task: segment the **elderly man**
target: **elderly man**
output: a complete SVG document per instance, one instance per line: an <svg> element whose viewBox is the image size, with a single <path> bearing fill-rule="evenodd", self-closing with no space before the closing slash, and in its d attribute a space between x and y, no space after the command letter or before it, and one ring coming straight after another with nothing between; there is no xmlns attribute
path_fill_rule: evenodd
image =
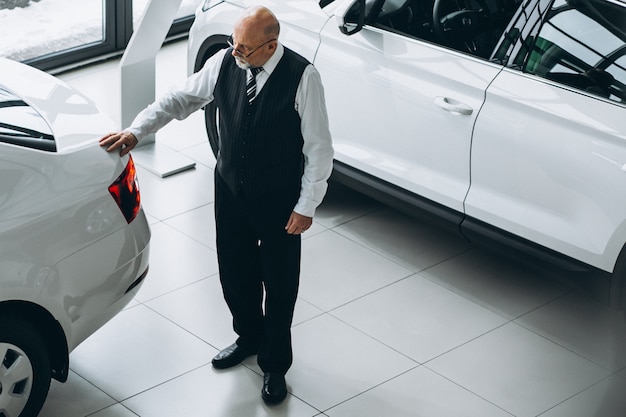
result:
<svg viewBox="0 0 626 417"><path fill-rule="evenodd" d="M280 25L274 14L266 7L256 6L245 10L235 23L229 42L230 48L220 51L208 60L203 69L189 78L181 89L167 94L141 112L126 131L105 135L99 142L110 151L119 148L121 154L127 153L146 135L155 132L174 118L182 119L214 100L220 111L220 146L215 173L215 211L220 278L226 302L232 314L237 340L214 357L212 363L215 368L223 369L235 366L251 355L257 354L257 361L264 373L262 395L264 401L271 404L280 403L287 395L285 376L292 363L293 357L290 331L299 283L301 247L301 234L310 228L315 210L324 197L332 167L333 153L321 78L311 63L279 42Z"/></svg>

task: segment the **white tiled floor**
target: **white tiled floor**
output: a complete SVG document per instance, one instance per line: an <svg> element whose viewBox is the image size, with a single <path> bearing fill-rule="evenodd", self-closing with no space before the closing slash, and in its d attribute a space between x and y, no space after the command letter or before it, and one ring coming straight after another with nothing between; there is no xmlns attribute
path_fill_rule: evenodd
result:
<svg viewBox="0 0 626 417"><path fill-rule="evenodd" d="M268 408L260 399L261 376L253 357L232 370L216 371L209 365L212 356L235 339L219 285L214 240L212 171L214 163L204 132L201 113L184 122L174 122L157 135L158 146L167 146L197 161L196 169L162 179L139 167L144 206L152 225L151 273L134 302L71 354L71 373L67 384L53 383L42 417L180 417L324 416L331 417L469 417L539 416L552 417L623 417L626 413L626 326L623 315L614 314L572 284L570 278L536 266L522 265L469 244L459 238L334 184L303 242L302 282L293 331L295 362L287 377L290 395L282 405ZM83 91L115 118L119 118L116 63L110 62L60 76ZM185 77L185 41L164 47L157 60L158 93Z"/></svg>

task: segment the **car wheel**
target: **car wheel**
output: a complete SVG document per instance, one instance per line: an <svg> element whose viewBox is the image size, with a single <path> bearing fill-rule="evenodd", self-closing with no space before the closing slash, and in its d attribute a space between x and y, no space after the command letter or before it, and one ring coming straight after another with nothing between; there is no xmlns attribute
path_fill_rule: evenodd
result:
<svg viewBox="0 0 626 417"><path fill-rule="evenodd" d="M51 379L51 370L48 352L46 351L43 338L30 323L11 317L0 317L0 358L2 362L0 369L0 417L24 417L37 416L47 396Z"/></svg>
<svg viewBox="0 0 626 417"><path fill-rule="evenodd" d="M216 105L213 101L205 107L205 125L209 141L213 154L217 158L219 147L218 124L218 110Z"/></svg>
<svg viewBox="0 0 626 417"><path fill-rule="evenodd" d="M205 126L210 145L213 153L216 159L219 151L219 127L218 123L219 119L219 112L216 104L214 101L205 106L204 110ZM205 41L206 46L202 48L202 52L196 58L196 67L195 71L199 71L203 67L207 60L219 51L228 48L227 39L229 38L225 35L214 35Z"/></svg>
<svg viewBox="0 0 626 417"><path fill-rule="evenodd" d="M626 315L626 246L624 246L619 256L611 279L610 296L612 306L619 310L624 310Z"/></svg>

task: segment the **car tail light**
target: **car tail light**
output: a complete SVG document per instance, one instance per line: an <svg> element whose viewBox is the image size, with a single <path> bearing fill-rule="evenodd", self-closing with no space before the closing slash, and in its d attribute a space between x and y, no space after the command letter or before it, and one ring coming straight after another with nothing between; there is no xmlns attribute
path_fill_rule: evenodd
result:
<svg viewBox="0 0 626 417"><path fill-rule="evenodd" d="M136 176L136 169L132 158L129 154L129 160L126 167L119 177L107 188L118 205L127 222L130 223L135 219L140 209L140 194Z"/></svg>

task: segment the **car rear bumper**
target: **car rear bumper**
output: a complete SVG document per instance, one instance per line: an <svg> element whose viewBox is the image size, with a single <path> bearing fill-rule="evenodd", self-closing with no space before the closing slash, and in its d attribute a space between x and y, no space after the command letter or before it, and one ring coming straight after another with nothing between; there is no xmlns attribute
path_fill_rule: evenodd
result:
<svg viewBox="0 0 626 417"><path fill-rule="evenodd" d="M56 266L56 277L49 278L58 281L48 286L48 296L59 300L58 294L62 294L62 305L56 307L62 310L53 315L60 319L65 332L70 352L84 340L128 305L140 289L147 274L149 265L150 239L150 229L142 209L136 219L124 227L65 259Z"/></svg>

